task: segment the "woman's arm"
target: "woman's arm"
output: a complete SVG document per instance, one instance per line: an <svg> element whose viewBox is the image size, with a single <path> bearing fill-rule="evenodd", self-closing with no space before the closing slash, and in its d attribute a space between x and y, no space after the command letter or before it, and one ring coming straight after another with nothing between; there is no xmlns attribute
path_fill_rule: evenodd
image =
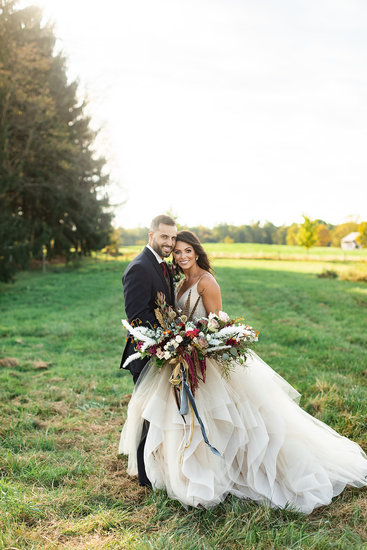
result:
<svg viewBox="0 0 367 550"><path fill-rule="evenodd" d="M219 312L222 308L222 304L220 287L214 277L208 273L208 274L203 276L199 282L198 287L198 291L202 296L203 303L206 310L208 314L212 312Z"/></svg>

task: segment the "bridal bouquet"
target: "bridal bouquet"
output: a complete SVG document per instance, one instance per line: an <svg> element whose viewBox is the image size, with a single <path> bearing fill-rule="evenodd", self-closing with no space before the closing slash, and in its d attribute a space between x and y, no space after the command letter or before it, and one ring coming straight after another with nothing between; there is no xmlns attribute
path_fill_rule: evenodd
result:
<svg viewBox="0 0 367 550"><path fill-rule="evenodd" d="M189 384L193 393L197 387L199 377L205 382L206 372L206 358L213 358L220 364L223 376L227 376L235 361L244 363L249 346L258 340L258 331L243 323L241 319L230 319L226 312L211 313L206 317L194 320L195 305L189 316L185 306L184 311L178 311L166 304L164 293L158 293L157 296L155 314L160 326L150 327L139 325L133 326L123 319L122 324L130 333L136 342L137 353L131 356L124 366L135 359L149 356L154 359L157 367L161 367L168 361L171 365L185 364Z"/></svg>

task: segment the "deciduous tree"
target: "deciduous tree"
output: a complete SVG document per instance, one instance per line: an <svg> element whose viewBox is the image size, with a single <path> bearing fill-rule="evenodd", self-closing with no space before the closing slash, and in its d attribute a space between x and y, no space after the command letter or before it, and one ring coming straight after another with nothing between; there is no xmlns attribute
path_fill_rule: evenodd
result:
<svg viewBox="0 0 367 550"><path fill-rule="evenodd" d="M367 222L361 222L358 228L359 234L359 235L357 239L358 244L364 248L366 248L367 246Z"/></svg>
<svg viewBox="0 0 367 550"><path fill-rule="evenodd" d="M287 231L286 242L287 245L297 245L298 243L299 224L293 223L288 229Z"/></svg>
<svg viewBox="0 0 367 550"><path fill-rule="evenodd" d="M331 237L331 233L329 229L324 223L320 223L317 227L317 237L316 246L325 247L330 245Z"/></svg>
<svg viewBox="0 0 367 550"><path fill-rule="evenodd" d="M346 223L338 225L333 228L331 232L331 246L340 247L341 245L341 240L350 233L358 231L358 224L355 222L346 222Z"/></svg>
<svg viewBox="0 0 367 550"><path fill-rule="evenodd" d="M298 244L305 247L305 248L309 249L314 246L317 240L317 228L318 226L317 221L311 219L303 215L304 221L300 226L298 237Z"/></svg>

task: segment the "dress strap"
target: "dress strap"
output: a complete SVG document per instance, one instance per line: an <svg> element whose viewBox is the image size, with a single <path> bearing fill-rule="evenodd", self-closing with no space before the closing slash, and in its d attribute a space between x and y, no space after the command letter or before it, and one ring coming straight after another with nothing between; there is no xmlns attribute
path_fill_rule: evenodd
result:
<svg viewBox="0 0 367 550"><path fill-rule="evenodd" d="M206 272L202 274L199 278L195 284L198 285L198 284L204 275L206 275L207 272Z"/></svg>

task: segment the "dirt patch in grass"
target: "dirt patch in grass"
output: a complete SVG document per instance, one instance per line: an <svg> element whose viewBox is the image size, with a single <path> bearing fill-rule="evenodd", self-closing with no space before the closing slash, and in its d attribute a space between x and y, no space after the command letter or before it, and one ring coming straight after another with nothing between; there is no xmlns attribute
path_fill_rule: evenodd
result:
<svg viewBox="0 0 367 550"><path fill-rule="evenodd" d="M63 549L67 548L71 550L100 550L110 548L119 548L115 545L116 541L117 543L115 535L101 534L96 533L90 536L84 537L86 536L69 537L64 535L60 535L59 542L57 545L52 548ZM121 545L120 548L124 548Z"/></svg>
<svg viewBox="0 0 367 550"><path fill-rule="evenodd" d="M106 458L103 463L104 467L103 477L99 476L98 479L98 486L115 499L118 499L129 505L137 505L150 494L150 489L140 486L136 476L132 477L127 474L127 458L123 456L113 458Z"/></svg>
<svg viewBox="0 0 367 550"><path fill-rule="evenodd" d="M330 518L338 524L344 524L353 525L353 530L365 541L367 541L367 524L366 520L367 516L367 490L350 489L346 489L340 504L336 503L331 506Z"/></svg>
<svg viewBox="0 0 367 550"><path fill-rule="evenodd" d="M119 404L122 406L127 406L131 398L132 394L130 392L129 394L125 394L119 401Z"/></svg>
<svg viewBox="0 0 367 550"><path fill-rule="evenodd" d="M5 357L0 359L0 367L12 367L19 366L19 360L13 357Z"/></svg>
<svg viewBox="0 0 367 550"><path fill-rule="evenodd" d="M61 377L59 377L55 376L57 377L53 377L47 380L49 381L47 382L52 383L63 382L65 379Z"/></svg>
<svg viewBox="0 0 367 550"><path fill-rule="evenodd" d="M38 543L42 542L42 548L83 549L124 548L127 543L134 544L140 536L158 530L150 523L158 511L154 504L143 508L117 511L107 510L90 514L86 517L72 520L54 520L46 522L42 521L33 529L29 533L29 540Z"/></svg>
<svg viewBox="0 0 367 550"><path fill-rule="evenodd" d="M48 368L51 364L51 362L49 361L44 361L38 360L40 361L33 361L32 364L34 368L34 369L39 370L44 369L48 369Z"/></svg>

